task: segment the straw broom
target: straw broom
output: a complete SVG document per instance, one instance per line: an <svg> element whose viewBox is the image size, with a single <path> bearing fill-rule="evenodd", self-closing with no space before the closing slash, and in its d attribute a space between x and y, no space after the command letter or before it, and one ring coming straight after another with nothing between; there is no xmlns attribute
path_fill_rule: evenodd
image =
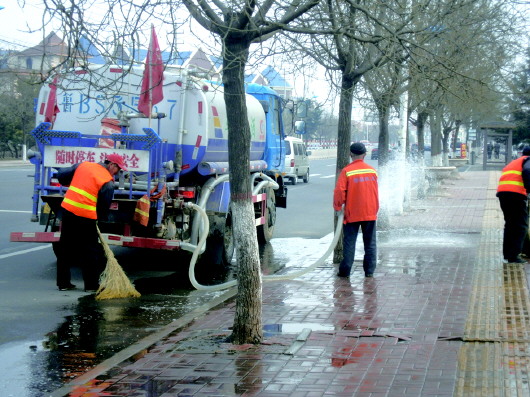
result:
<svg viewBox="0 0 530 397"><path fill-rule="evenodd" d="M104 239L98 227L96 228L107 259L106 267L100 277L100 284L96 294L96 300L135 297L140 297L141 295L135 288L119 264L110 248Z"/></svg>

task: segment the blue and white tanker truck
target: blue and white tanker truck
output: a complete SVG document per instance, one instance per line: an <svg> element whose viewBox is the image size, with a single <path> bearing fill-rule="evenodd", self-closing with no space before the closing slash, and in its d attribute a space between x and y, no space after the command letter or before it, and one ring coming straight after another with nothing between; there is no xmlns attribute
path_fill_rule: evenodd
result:
<svg viewBox="0 0 530 397"><path fill-rule="evenodd" d="M61 202L67 187L60 185L55 177L57 169L85 161L100 162L109 154L116 153L124 157L128 171L120 173L115 183L115 191L108 222L99 222L100 229L109 245L171 250L183 249L189 251L201 249L202 257L220 264L229 264L234 252L228 171L228 142L227 117L222 85L193 76L184 68L164 72L163 100L154 106L150 118L137 111L143 69L124 70L118 66L100 66L81 69L57 76L56 85L48 84L41 89L37 105L36 127L32 132L39 150L31 159L35 167L32 220L46 226L43 232L13 232L10 241L58 242L60 235ZM282 117L283 105L281 98L270 88L254 84L248 84L246 98L251 136L249 177L252 183L257 232L260 242L270 241L275 225L277 207L286 207L287 190L283 180L285 151ZM147 227L133 220L138 199L149 196L150 209ZM209 230L205 246L197 248L204 230ZM53 124L45 121L51 114L55 117Z"/></svg>

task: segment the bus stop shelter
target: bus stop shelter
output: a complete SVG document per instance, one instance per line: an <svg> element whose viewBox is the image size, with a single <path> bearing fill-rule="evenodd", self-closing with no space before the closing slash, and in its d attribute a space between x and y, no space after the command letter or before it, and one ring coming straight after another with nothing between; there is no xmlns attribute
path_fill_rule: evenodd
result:
<svg viewBox="0 0 530 397"><path fill-rule="evenodd" d="M486 170L489 165L501 165L503 166L509 163L512 159L512 148L513 144L512 139L513 130L517 127L513 123L502 121L497 121L493 122L487 122L480 125L479 127L482 132L483 140L483 169ZM494 156L489 157L487 149L488 143L496 143L504 145L504 151L500 153L499 158L494 158Z"/></svg>

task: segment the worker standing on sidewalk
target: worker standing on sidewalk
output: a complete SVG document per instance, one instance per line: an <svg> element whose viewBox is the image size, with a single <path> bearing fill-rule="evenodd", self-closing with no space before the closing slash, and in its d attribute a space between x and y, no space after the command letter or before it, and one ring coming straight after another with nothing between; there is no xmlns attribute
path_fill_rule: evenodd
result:
<svg viewBox="0 0 530 397"><path fill-rule="evenodd" d="M503 255L506 262L513 263L527 263L520 256L525 238L528 233L528 192L530 192L530 156L524 155L519 158L511 162L503 169L497 190L497 194L504 217L505 222L503 240Z"/></svg>
<svg viewBox="0 0 530 397"><path fill-rule="evenodd" d="M85 291L94 292L98 289L100 275L104 269L106 261L104 252L98 240L97 225L97 220L106 220L114 192L114 177L121 169L126 170L123 158L116 154L109 154L103 163L82 162L71 167L59 170L58 179L62 186L69 186L61 205L62 209L61 233L57 258L57 287L62 291L76 288L71 282L70 266L74 264L81 267Z"/></svg>
<svg viewBox="0 0 530 397"><path fill-rule="evenodd" d="M530 237L528 233L526 233L524 239L522 251L521 256L526 259L530 259ZM522 156L530 156L530 146L526 145L523 148L522 152Z"/></svg>
<svg viewBox="0 0 530 397"><path fill-rule="evenodd" d="M372 277L376 267L377 254L376 237L376 223L379 206L378 193L378 178L376 170L365 162L366 148L363 143L353 143L350 147L350 153L352 162L341 171L334 192L333 206L336 211L340 211L344 208L343 243L343 259L340 264L337 276L342 277L349 277L354 260L355 250L359 227L362 229L364 248L365 253L363 261L363 266L365 277Z"/></svg>

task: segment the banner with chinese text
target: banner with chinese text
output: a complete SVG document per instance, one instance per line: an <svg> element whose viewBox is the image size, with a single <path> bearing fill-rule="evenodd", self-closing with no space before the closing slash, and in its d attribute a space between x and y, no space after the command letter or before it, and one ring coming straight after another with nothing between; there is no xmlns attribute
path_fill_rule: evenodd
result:
<svg viewBox="0 0 530 397"><path fill-rule="evenodd" d="M115 149L111 148L77 147L53 146L45 146L44 157L44 165L47 167L59 168L64 167L69 167L75 164L86 161L93 162L103 162L109 154L117 154L123 157L126 165L129 171L142 172L149 172L149 152L142 150Z"/></svg>

